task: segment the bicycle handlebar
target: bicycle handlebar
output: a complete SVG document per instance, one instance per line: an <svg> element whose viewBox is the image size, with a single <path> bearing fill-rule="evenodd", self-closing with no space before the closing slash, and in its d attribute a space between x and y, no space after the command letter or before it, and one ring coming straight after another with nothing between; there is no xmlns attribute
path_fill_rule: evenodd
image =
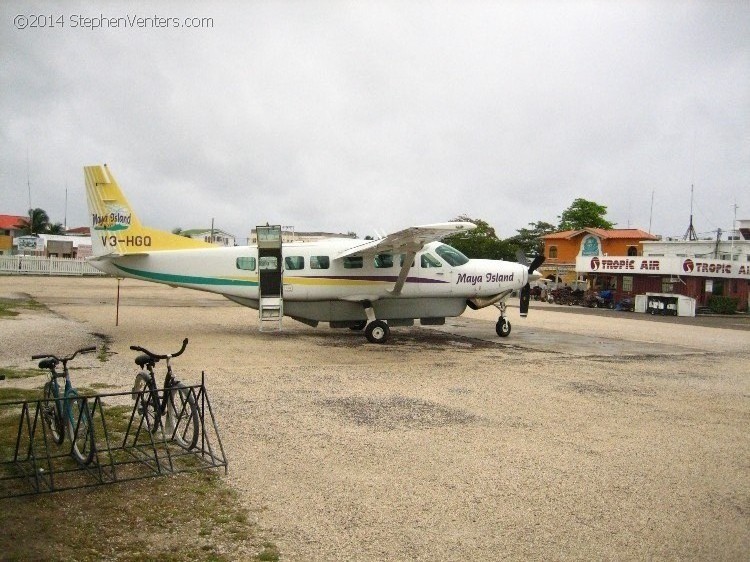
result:
<svg viewBox="0 0 750 562"><path fill-rule="evenodd" d="M30 358L33 360L45 358L51 358L59 362L66 362L73 359L76 355L80 354L93 352L97 350L97 346L91 346L83 348L77 350L71 355L67 357L60 358L52 354L40 354L34 355Z"/></svg>
<svg viewBox="0 0 750 562"><path fill-rule="evenodd" d="M187 346L188 342L188 338L185 338L179 351L175 353L171 354L162 355L156 354L140 346L131 345L130 348L131 350L138 351L144 353L154 360L166 359L180 356L185 350Z"/></svg>

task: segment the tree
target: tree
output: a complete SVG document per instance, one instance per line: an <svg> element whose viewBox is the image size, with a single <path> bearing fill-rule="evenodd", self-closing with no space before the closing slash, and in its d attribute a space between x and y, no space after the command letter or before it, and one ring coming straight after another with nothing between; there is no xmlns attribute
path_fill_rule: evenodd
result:
<svg viewBox="0 0 750 562"><path fill-rule="evenodd" d="M48 232L50 224L49 216L43 209L38 208L28 210L28 218L24 218L20 223L14 226L20 229L22 235L36 235Z"/></svg>
<svg viewBox="0 0 750 562"><path fill-rule="evenodd" d="M64 235L65 231L63 224L58 222L52 224L48 224L46 232L47 234L60 235Z"/></svg>
<svg viewBox="0 0 750 562"><path fill-rule="evenodd" d="M517 230L518 234L508 239L507 242L515 245L528 256L542 255L544 252L544 241L542 237L558 230L554 225L543 221L529 223L530 228L522 228Z"/></svg>
<svg viewBox="0 0 750 562"><path fill-rule="evenodd" d="M516 246L498 238L494 229L485 221L464 216L460 216L451 222L470 222L476 225L475 229L458 233L445 238L444 242L452 246L471 258L515 260L514 256Z"/></svg>
<svg viewBox="0 0 750 562"><path fill-rule="evenodd" d="M607 207L578 197L560 216L559 230L578 230L589 227L594 228L611 229L615 224L605 219Z"/></svg>

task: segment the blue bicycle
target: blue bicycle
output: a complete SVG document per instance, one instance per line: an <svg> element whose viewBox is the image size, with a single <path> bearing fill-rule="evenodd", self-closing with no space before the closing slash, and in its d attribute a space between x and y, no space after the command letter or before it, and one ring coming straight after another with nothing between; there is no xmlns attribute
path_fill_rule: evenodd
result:
<svg viewBox="0 0 750 562"><path fill-rule="evenodd" d="M42 402L42 413L44 421L50 430L52 439L57 445L62 445L66 433L72 445L71 454L78 463L88 465L93 460L96 450L93 424L91 415L85 399L80 398L76 390L71 383L67 364L80 353L89 353L97 350L96 346L79 349L69 357L60 358L52 354L41 354L32 356L32 360L43 359L39 363L39 368L50 370L50 380L44 385L44 394ZM65 377L64 388L58 381L58 377ZM62 373L55 370L60 363L62 367Z"/></svg>

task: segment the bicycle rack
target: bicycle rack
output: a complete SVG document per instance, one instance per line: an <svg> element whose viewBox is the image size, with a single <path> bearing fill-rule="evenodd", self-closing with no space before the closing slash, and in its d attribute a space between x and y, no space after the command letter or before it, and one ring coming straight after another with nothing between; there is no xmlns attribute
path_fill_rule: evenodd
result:
<svg viewBox="0 0 750 562"><path fill-rule="evenodd" d="M205 384L205 373L201 373L201 384L185 386L197 407L200 430L196 446L188 450L174 440L174 433L180 426L180 420L171 435L161 422L155 429L143 413L151 391L107 393L78 396L82 399L81 411L88 409L95 438L95 453L89 465L81 465L71 455L72 445L67 436L60 446L55 443L45 422L43 400L20 401L0 403L0 422L19 412L17 429L13 435L0 434L0 498L51 492L88 487L179 473L219 468L223 467L226 475L228 464ZM186 399L181 405L178 420L184 419ZM8 445L3 442L10 437L15 440ZM165 389L158 389L161 396Z"/></svg>

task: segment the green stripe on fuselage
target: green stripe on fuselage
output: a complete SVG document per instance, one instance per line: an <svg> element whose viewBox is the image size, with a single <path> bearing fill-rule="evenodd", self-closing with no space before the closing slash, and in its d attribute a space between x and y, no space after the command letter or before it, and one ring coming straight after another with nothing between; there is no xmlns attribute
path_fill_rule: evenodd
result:
<svg viewBox="0 0 750 562"><path fill-rule="evenodd" d="M168 283L219 286L258 286L258 282L242 279L237 279L180 275L139 270L122 266L118 264L113 264L119 269L128 274L150 280Z"/></svg>

